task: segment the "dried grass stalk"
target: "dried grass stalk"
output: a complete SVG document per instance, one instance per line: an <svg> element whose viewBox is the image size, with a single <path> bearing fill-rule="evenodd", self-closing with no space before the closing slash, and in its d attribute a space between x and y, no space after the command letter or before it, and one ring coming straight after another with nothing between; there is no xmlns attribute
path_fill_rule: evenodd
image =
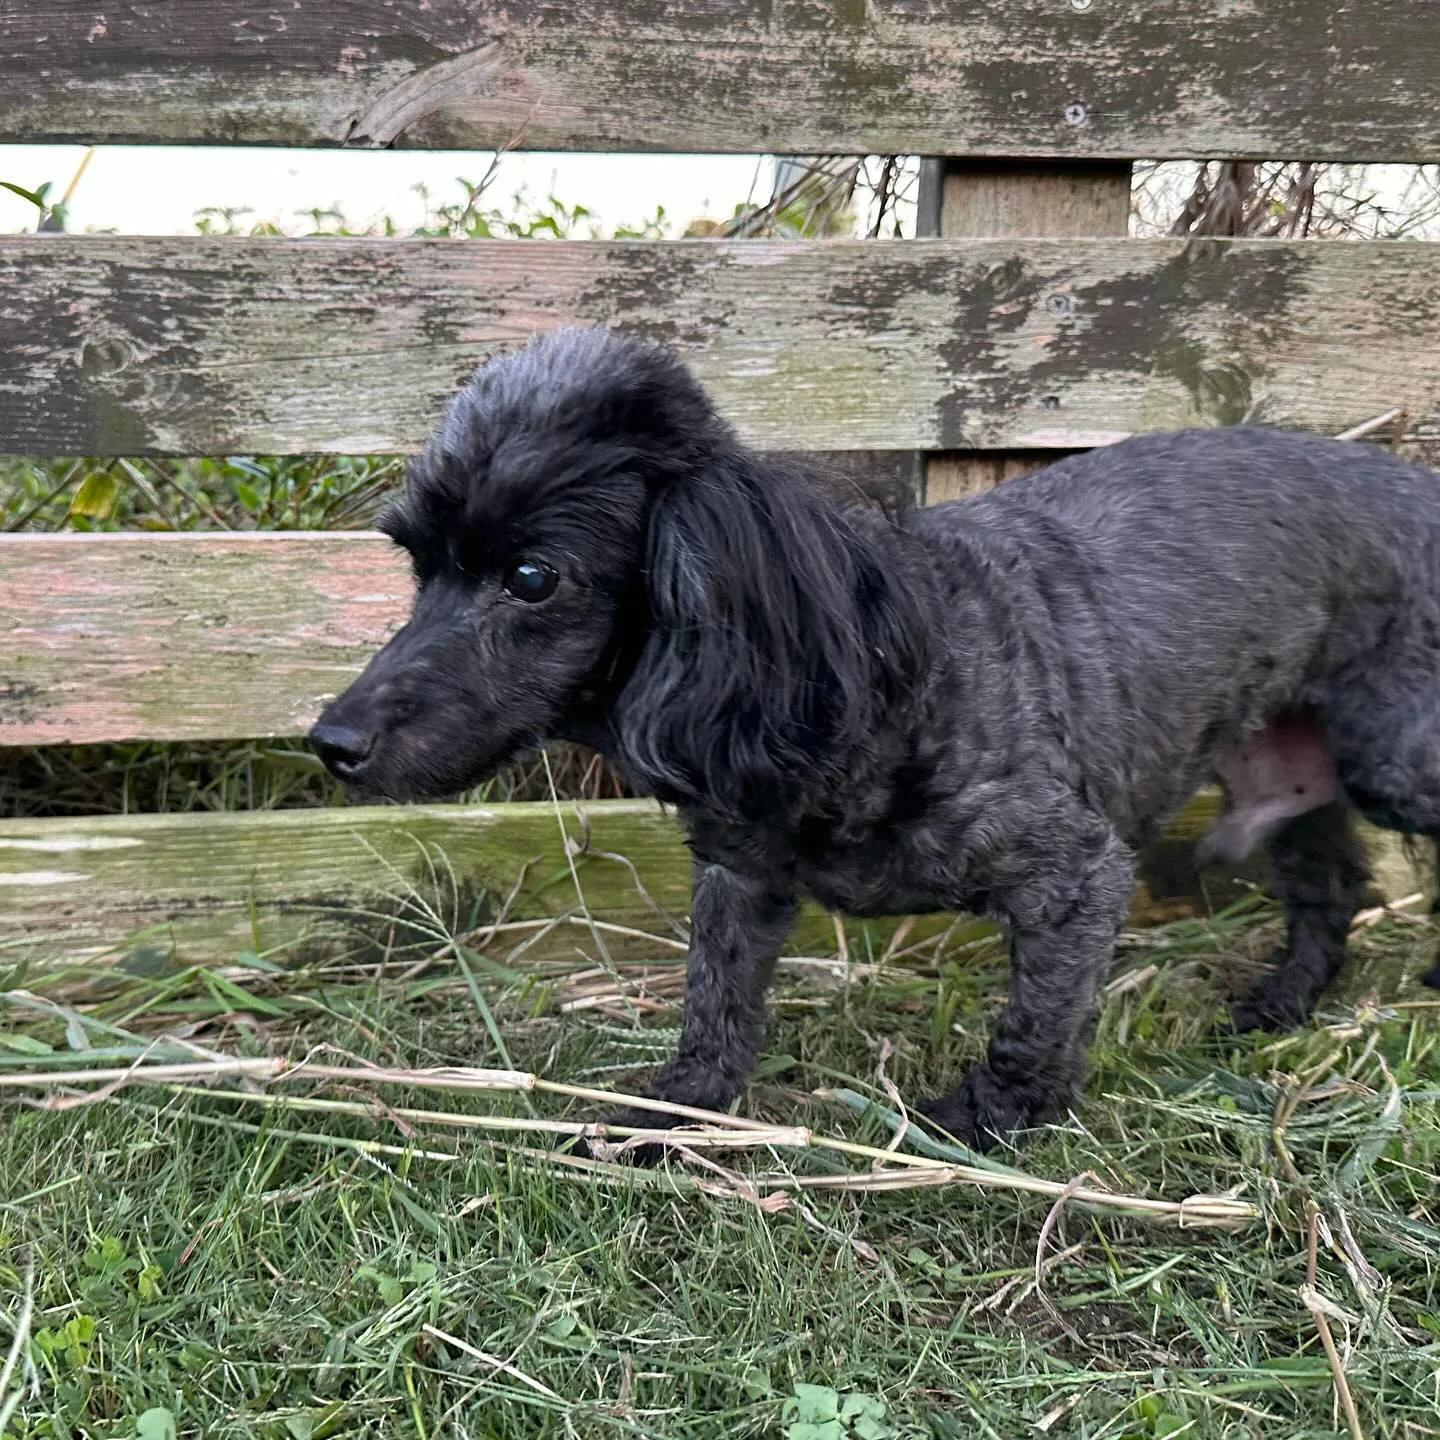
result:
<svg viewBox="0 0 1440 1440"><path fill-rule="evenodd" d="M391 1109L377 1099L372 1106L356 1102L348 1113L390 1114L404 1123L449 1125L482 1129L541 1132L652 1143L672 1148L764 1147L781 1150L821 1150L854 1158L874 1167L865 1171L818 1175L773 1174L749 1178L745 1184L757 1192L816 1189L864 1192L961 1184L1040 1195L1194 1228L1240 1226L1261 1218L1258 1206L1232 1196L1200 1195L1176 1202L1114 1193L1097 1187L1051 1181L1003 1167L991 1169L876 1147L817 1133L808 1127L784 1126L655 1099L546 1080L524 1071L459 1067L412 1069L335 1065L276 1057L218 1057L197 1061L49 1070L35 1065L0 1073L0 1090L47 1090L57 1104L92 1103L113 1098L120 1090L144 1083L183 1088L238 1077L251 1082L275 1084L302 1079L328 1081L353 1086L396 1086L464 1092L549 1093L611 1106L653 1111L697 1122L696 1126L655 1129L514 1117L460 1116L446 1112ZM647 1180L631 1168L532 1150L548 1163L645 1184ZM232 1090L226 1098L298 1109L333 1109L345 1103ZM79 1096L59 1094L77 1087L97 1087Z"/></svg>

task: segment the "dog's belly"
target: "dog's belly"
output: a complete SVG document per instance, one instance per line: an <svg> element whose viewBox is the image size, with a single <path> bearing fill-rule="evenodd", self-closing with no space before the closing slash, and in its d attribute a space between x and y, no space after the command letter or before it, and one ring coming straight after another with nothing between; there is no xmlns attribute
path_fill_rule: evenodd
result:
<svg viewBox="0 0 1440 1440"><path fill-rule="evenodd" d="M886 887L881 890L870 886L850 888L835 883L837 876L830 875L813 885L802 879L801 888L817 903L829 911L857 918L905 915L922 915L951 910L968 908L954 900L943 898L936 892L927 888Z"/></svg>
<svg viewBox="0 0 1440 1440"><path fill-rule="evenodd" d="M837 846L801 859L796 875L801 889L827 910L862 918L891 915L924 914L966 908L975 898L962 892L953 865L939 866L919 846L892 838L886 843L875 841L849 846Z"/></svg>
<svg viewBox="0 0 1440 1440"><path fill-rule="evenodd" d="M1276 833L1289 820L1332 802L1338 797L1339 789L1329 748L1316 720L1307 712L1289 712L1275 716L1260 730L1220 757L1216 769L1226 795L1226 811L1201 844L1198 857L1203 861L1212 859L1241 860Z"/></svg>
<svg viewBox="0 0 1440 1440"><path fill-rule="evenodd" d="M1217 860L1240 861L1269 840L1292 819L1338 800L1340 789L1326 737L1311 711L1284 711L1272 717L1262 729L1217 757L1216 772L1225 790L1226 810L1199 846L1201 863ZM984 909L985 896L967 882L963 843L940 845L931 829L923 826L847 842L816 844L800 857L796 874L801 890L829 910L859 917Z"/></svg>

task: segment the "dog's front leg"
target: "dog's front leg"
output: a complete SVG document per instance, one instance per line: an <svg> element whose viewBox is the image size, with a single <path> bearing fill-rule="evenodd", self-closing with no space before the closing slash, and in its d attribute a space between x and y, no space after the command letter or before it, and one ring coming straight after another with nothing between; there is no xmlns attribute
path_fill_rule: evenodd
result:
<svg viewBox="0 0 1440 1440"><path fill-rule="evenodd" d="M763 878L701 860L696 862L683 1022L677 1055L658 1071L647 1091L652 1098L723 1112L743 1091L763 1026L765 993L796 910L794 886L784 874ZM686 1123L684 1117L635 1108L611 1117L611 1122L639 1128L662 1128ZM647 1146L632 1154L641 1161L655 1160L659 1149Z"/></svg>
<svg viewBox="0 0 1440 1440"><path fill-rule="evenodd" d="M764 1015L764 999L780 949L796 914L793 885L748 875L721 865L699 861L696 866L682 1031L677 1055L658 1072L650 1091L655 1097L687 1105L723 1111L743 1090L759 1041Z"/></svg>
<svg viewBox="0 0 1440 1440"><path fill-rule="evenodd" d="M1130 852L1098 817L1087 816L1077 824L1059 823L1039 846L1022 845L1005 858L1006 881L991 899L1009 930L1011 975L1009 1003L990 1041L985 1061L974 1066L955 1090L922 1110L952 1135L980 1149L1063 1112L1078 1093L1083 1079L1086 1044L1099 990L1111 967L1117 932L1126 915L1133 888L1133 862Z"/></svg>

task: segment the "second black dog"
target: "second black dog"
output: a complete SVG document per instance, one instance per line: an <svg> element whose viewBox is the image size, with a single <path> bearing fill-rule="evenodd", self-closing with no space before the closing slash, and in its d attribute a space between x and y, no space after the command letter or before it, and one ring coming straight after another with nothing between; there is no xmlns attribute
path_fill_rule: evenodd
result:
<svg viewBox="0 0 1440 1440"><path fill-rule="evenodd" d="M1267 841L1289 924L1278 966L1234 1012L1238 1026L1285 1027L1304 1020L1338 967L1367 876L1349 824L1352 808L1395 831L1440 836L1440 478L1360 445L1248 428L1143 437L1065 461L974 500L922 509L899 522L827 505L792 470L741 445L686 369L667 353L597 331L553 335L486 366L456 401L383 526L412 555L419 588L412 618L314 728L313 739L337 776L396 798L449 794L481 780L518 751L556 737L587 743L618 759L637 783L679 808L696 860L683 1039L654 1090L671 1101L723 1109L742 1091L760 1033L765 989L801 894L851 915L966 909L1002 919L1011 942L1011 999L986 1056L931 1113L951 1133L982 1146L1063 1110L1082 1082L1086 1033L1132 891L1132 849L1171 817L1200 784L1219 775L1231 804L1211 848L1231 855Z"/></svg>

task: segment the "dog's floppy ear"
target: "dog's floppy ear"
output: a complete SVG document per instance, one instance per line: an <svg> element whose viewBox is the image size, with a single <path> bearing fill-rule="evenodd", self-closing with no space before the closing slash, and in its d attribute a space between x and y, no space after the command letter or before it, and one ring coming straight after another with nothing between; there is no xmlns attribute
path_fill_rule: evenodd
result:
<svg viewBox="0 0 1440 1440"><path fill-rule="evenodd" d="M732 813L775 803L833 769L913 680L922 660L924 628L919 606L903 578L887 573L887 555L788 472L739 449L718 457L703 471L670 480L654 497L648 524L646 574L651 629L643 650L613 714L624 757L636 777L665 799L702 799Z"/></svg>

